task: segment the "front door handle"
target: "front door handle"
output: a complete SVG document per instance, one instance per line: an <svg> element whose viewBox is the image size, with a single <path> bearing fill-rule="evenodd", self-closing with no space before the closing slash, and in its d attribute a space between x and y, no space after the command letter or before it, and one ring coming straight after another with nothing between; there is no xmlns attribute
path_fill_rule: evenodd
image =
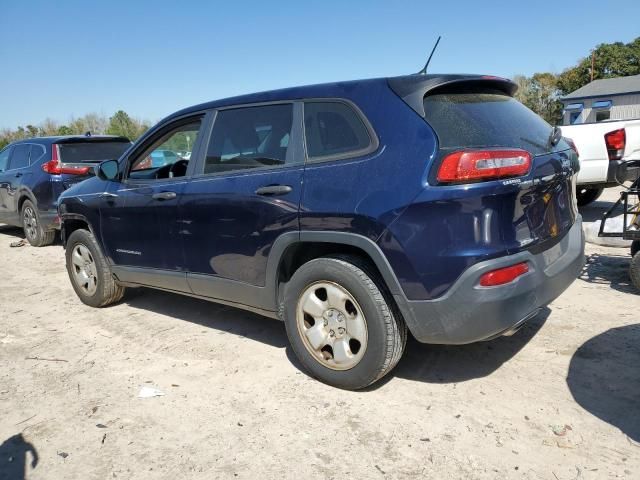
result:
<svg viewBox="0 0 640 480"><path fill-rule="evenodd" d="M18 178L23 176L23 173L19 172L15 174L15 177Z"/></svg>
<svg viewBox="0 0 640 480"><path fill-rule="evenodd" d="M108 192L104 192L99 195L99 198L103 198L110 199L118 198L118 195L113 193Z"/></svg>
<svg viewBox="0 0 640 480"><path fill-rule="evenodd" d="M162 192L156 193L152 195L152 199L157 200L166 200L175 199L178 195L174 192L166 191L168 192Z"/></svg>
<svg viewBox="0 0 640 480"><path fill-rule="evenodd" d="M255 192L258 195L272 196L279 195L284 195L289 193L292 191L292 187L288 185L268 185L270 186L265 186L257 189Z"/></svg>

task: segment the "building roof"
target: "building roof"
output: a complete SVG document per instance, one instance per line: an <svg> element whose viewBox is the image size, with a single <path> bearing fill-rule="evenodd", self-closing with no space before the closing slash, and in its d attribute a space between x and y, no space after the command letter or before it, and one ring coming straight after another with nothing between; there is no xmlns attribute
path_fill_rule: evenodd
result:
<svg viewBox="0 0 640 480"><path fill-rule="evenodd" d="M573 100L577 99L617 95L633 93L640 93L640 75L630 76L595 80L560 99L563 100Z"/></svg>

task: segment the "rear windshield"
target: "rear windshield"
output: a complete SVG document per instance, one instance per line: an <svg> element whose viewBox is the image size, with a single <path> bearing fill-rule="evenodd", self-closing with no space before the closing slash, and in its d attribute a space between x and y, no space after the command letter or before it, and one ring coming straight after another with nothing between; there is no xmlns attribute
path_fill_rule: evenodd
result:
<svg viewBox="0 0 640 480"><path fill-rule="evenodd" d="M118 159L130 145L130 143L121 141L119 142L94 142L72 143L66 143L59 144L60 160L64 163L98 162L110 159Z"/></svg>
<svg viewBox="0 0 640 480"><path fill-rule="evenodd" d="M441 148L446 149L497 146L502 147L521 148L535 155L547 153L553 149L550 144L551 126L540 117L516 100L499 92L472 93L468 92L451 92L425 96L424 100L425 118L437 133Z"/></svg>

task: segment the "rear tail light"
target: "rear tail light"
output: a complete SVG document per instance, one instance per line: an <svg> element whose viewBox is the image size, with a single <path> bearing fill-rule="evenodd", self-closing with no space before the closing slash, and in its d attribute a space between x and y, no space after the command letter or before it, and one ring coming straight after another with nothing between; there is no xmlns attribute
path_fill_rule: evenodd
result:
<svg viewBox="0 0 640 480"><path fill-rule="evenodd" d="M606 145L608 153L609 159L611 161L619 160L623 157L626 144L626 132L624 128L622 129L614 130L604 135Z"/></svg>
<svg viewBox="0 0 640 480"><path fill-rule="evenodd" d="M532 164L531 156L527 151L518 149L509 150L468 150L455 152L446 156L442 162L438 171L437 178L439 182L461 182L489 180L510 177L522 176L528 173Z"/></svg>
<svg viewBox="0 0 640 480"><path fill-rule="evenodd" d="M57 144L52 144L52 157L50 161L46 162L42 165L42 170L47 173L54 175L64 174L81 175L85 175L90 171L90 167L76 167L64 165L59 159L59 148Z"/></svg>
<svg viewBox="0 0 640 480"><path fill-rule="evenodd" d="M579 152L576 145L572 139L565 137L564 138L564 139L568 144L570 147L576 154L579 158Z"/></svg>
<svg viewBox="0 0 640 480"><path fill-rule="evenodd" d="M512 282L517 278L525 274L529 271L529 265L525 262L491 271L484 274L480 277L480 285L484 287L488 287L502 285Z"/></svg>

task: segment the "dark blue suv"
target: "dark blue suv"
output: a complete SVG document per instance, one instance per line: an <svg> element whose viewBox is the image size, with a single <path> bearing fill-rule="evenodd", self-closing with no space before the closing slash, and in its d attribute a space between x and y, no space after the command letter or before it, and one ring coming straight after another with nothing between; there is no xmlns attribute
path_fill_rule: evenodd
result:
<svg viewBox="0 0 640 480"><path fill-rule="evenodd" d="M0 151L0 223L23 227L26 239L34 246L43 246L51 244L60 225L57 209L58 199L61 193L74 184L85 179L92 174L94 165L108 159L117 159L132 143L124 137L86 136L39 137L15 142Z"/></svg>
<svg viewBox="0 0 640 480"><path fill-rule="evenodd" d="M283 320L295 354L313 376L338 387L356 389L370 385L391 370L401 358L409 330L421 343L464 344L512 333L570 286L584 263L584 239L574 196L577 155L553 127L512 98L516 85L502 78L467 75L412 75L278 90L211 102L178 111L155 126L117 161L103 162L96 176L64 192L59 205L68 272L75 291L84 303L98 308L120 300L126 287L151 287L232 305ZM151 159L158 149L189 153L159 167Z"/></svg>

